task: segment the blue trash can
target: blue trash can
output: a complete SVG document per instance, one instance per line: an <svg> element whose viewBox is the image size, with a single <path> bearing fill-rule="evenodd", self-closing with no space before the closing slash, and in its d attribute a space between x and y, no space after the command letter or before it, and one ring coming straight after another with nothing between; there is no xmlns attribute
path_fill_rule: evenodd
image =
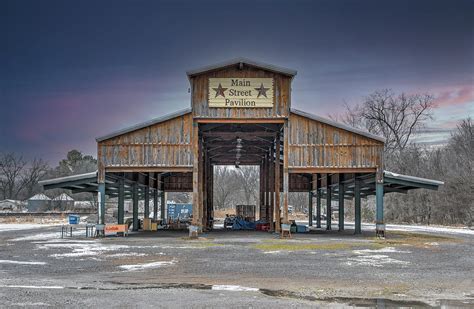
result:
<svg viewBox="0 0 474 309"><path fill-rule="evenodd" d="M69 215L69 224L79 224L80 220L80 216L78 215Z"/></svg>

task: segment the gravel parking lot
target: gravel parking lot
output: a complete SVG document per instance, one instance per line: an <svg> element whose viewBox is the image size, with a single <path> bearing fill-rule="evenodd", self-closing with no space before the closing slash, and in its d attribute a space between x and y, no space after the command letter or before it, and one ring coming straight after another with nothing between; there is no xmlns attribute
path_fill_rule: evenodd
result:
<svg viewBox="0 0 474 309"><path fill-rule="evenodd" d="M197 240L188 240L186 232L170 231L136 233L124 238L110 237L99 239L85 239L79 230L73 238L60 239L58 226L29 226L28 229L0 229L0 296L3 306L112 306L213 307L229 306L234 307L301 307L354 305L367 306L387 305L428 306L474 306L474 242L472 234L432 232L411 232L389 231L386 240L377 240L371 231L358 236L352 235L352 231L338 232L315 231L295 235L291 240L281 240L275 235L264 232L236 231L218 231L205 234Z"/></svg>

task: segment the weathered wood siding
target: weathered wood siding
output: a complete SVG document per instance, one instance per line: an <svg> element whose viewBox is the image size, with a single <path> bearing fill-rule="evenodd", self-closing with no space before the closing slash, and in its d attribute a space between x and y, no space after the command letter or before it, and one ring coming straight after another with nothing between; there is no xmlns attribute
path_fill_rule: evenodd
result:
<svg viewBox="0 0 474 309"><path fill-rule="evenodd" d="M298 115L292 113L289 122L289 147L288 151L289 161L289 168L304 168L308 167L315 168L373 168L380 167L382 163L383 143L379 141L345 130Z"/></svg>
<svg viewBox="0 0 474 309"><path fill-rule="evenodd" d="M190 113L128 133L99 142L99 159L105 168L112 167L192 167L193 160L191 148L192 116Z"/></svg>
<svg viewBox="0 0 474 309"><path fill-rule="evenodd" d="M245 65L241 71L236 65L222 69L205 73L197 76L191 77L192 93L192 104L193 116L196 118L230 118L243 119L247 118L254 119L261 118L265 119L272 118L285 118L289 116L290 104L291 77L263 70ZM274 103L273 108L243 108L239 107L229 108L210 108L208 105L208 85L210 77L219 78L248 78L252 77L259 78L274 78Z"/></svg>

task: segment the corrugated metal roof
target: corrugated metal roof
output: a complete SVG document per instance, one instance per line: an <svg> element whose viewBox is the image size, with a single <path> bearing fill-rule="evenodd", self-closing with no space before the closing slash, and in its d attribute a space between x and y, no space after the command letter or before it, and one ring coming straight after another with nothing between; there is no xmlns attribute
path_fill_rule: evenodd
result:
<svg viewBox="0 0 474 309"><path fill-rule="evenodd" d="M320 116L306 112L291 108L291 113L304 117L327 124L332 126L338 128L358 134L363 136L383 142L385 142L385 138L377 135L375 135L365 131L337 122Z"/></svg>
<svg viewBox="0 0 474 309"><path fill-rule="evenodd" d="M130 127L118 130L106 135L99 137L96 138L96 141L99 142L118 136L124 134L150 126L178 117L191 113L191 108L187 108L183 110L182 110L169 114L149 120L135 125Z"/></svg>
<svg viewBox="0 0 474 309"><path fill-rule="evenodd" d="M437 186L442 185L445 183L441 181L424 178L406 175L394 173L389 171L384 171L384 177L393 178L412 182L425 184Z"/></svg>
<svg viewBox="0 0 474 309"><path fill-rule="evenodd" d="M264 69L270 71L288 76L293 77L297 74L296 70L280 67L273 65L248 59L247 58L239 57L240 58L233 59L223 62L212 65L205 66L197 69L190 70L186 72L189 77L195 76L200 74L230 66L236 65L242 63L251 66Z"/></svg>
<svg viewBox="0 0 474 309"><path fill-rule="evenodd" d="M65 182L87 179L95 177L97 177L97 171L94 172L91 172L87 173L74 175L70 176L60 177L52 179L44 180L38 182L38 184L43 185L41 186L55 184Z"/></svg>

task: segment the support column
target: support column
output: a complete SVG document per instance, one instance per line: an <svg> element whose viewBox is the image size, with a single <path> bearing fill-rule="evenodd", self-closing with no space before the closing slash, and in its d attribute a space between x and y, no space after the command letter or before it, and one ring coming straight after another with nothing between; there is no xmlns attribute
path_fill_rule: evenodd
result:
<svg viewBox="0 0 474 309"><path fill-rule="evenodd" d="M150 198L149 193L150 189L147 185L147 187L144 187L145 192L144 193L144 218L149 218L149 212L150 214L149 207L149 202Z"/></svg>
<svg viewBox="0 0 474 309"><path fill-rule="evenodd" d="M280 232L281 228L281 223L280 198L280 144L280 137L278 133L275 142L275 162L274 167L275 175L274 180L275 202L275 208L276 226L275 228L277 232Z"/></svg>
<svg viewBox="0 0 474 309"><path fill-rule="evenodd" d="M193 162L193 210L193 214L192 225L196 226L200 226L199 220L200 222L199 191L199 126L197 122L193 122L192 146Z"/></svg>
<svg viewBox="0 0 474 309"><path fill-rule="evenodd" d="M275 187L274 189L275 182L273 181L275 176L274 154L274 150L272 146L270 150L269 163L269 201L271 224L270 231L275 231L279 232L279 229L277 231L276 225L277 218L276 211L274 205L274 193Z"/></svg>
<svg viewBox="0 0 474 309"><path fill-rule="evenodd" d="M264 207L264 188L263 183L264 185L263 168L263 162L259 167L259 219L263 221L264 220L266 219L266 210Z"/></svg>
<svg viewBox="0 0 474 309"><path fill-rule="evenodd" d="M125 203L124 194L124 180L122 179L119 180L118 201L118 214L117 212L118 220L118 224L124 224L124 201Z"/></svg>
<svg viewBox="0 0 474 309"><path fill-rule="evenodd" d="M338 217L339 231L343 231L344 229L344 199L345 187L343 181L342 183L343 174L339 174L338 203Z"/></svg>
<svg viewBox="0 0 474 309"><path fill-rule="evenodd" d="M316 208L316 226L317 228L321 228L321 190L319 187L316 192L317 192L316 203L317 203Z"/></svg>
<svg viewBox="0 0 474 309"><path fill-rule="evenodd" d="M153 220L155 220L156 222L158 215L158 191L156 187L155 190L153 192L153 199L154 203L153 214Z"/></svg>
<svg viewBox="0 0 474 309"><path fill-rule="evenodd" d="M331 227L332 221L331 215L332 217L332 209L331 205L332 195L330 183L331 185L331 183L329 174L327 174L327 180L326 178L327 184L327 189L326 196L327 208L326 213L327 225L326 229L328 230L332 230L332 225Z"/></svg>
<svg viewBox="0 0 474 309"><path fill-rule="evenodd" d="M376 183L376 235L382 237L386 236L385 235L384 212L383 198L384 194L383 179L383 173L378 171L377 176Z"/></svg>
<svg viewBox="0 0 474 309"><path fill-rule="evenodd" d="M289 146L288 145L289 141L288 140L289 137L288 122L286 119L283 128L283 223L287 224L289 223L288 218L288 204L289 182L289 178L288 157L288 150ZM278 152L278 159L280 155Z"/></svg>
<svg viewBox="0 0 474 309"><path fill-rule="evenodd" d="M138 231L139 227L138 214L138 184L136 183L133 184L132 194L132 198L133 202L132 201L133 207L132 205L133 211L133 223L132 230L134 231Z"/></svg>
<svg viewBox="0 0 474 309"><path fill-rule="evenodd" d="M354 188L354 196L355 216L355 234L361 234L361 202L360 187L361 189L360 179L359 179L356 174Z"/></svg>
<svg viewBox="0 0 474 309"><path fill-rule="evenodd" d="M106 199L105 192L105 182L103 183L99 183L98 186L98 201L99 205L98 210L98 218L99 224L105 224L105 213L106 209L105 204Z"/></svg>
<svg viewBox="0 0 474 309"><path fill-rule="evenodd" d="M162 173L160 176L160 183L161 181L160 188L161 188L160 195L160 220L161 218L162 222L163 225L166 217L166 199L164 181L164 176Z"/></svg>
<svg viewBox="0 0 474 309"><path fill-rule="evenodd" d="M313 226L313 192L314 191L310 190L308 196L309 196L308 213L308 217L309 219L308 224L309 226Z"/></svg>

